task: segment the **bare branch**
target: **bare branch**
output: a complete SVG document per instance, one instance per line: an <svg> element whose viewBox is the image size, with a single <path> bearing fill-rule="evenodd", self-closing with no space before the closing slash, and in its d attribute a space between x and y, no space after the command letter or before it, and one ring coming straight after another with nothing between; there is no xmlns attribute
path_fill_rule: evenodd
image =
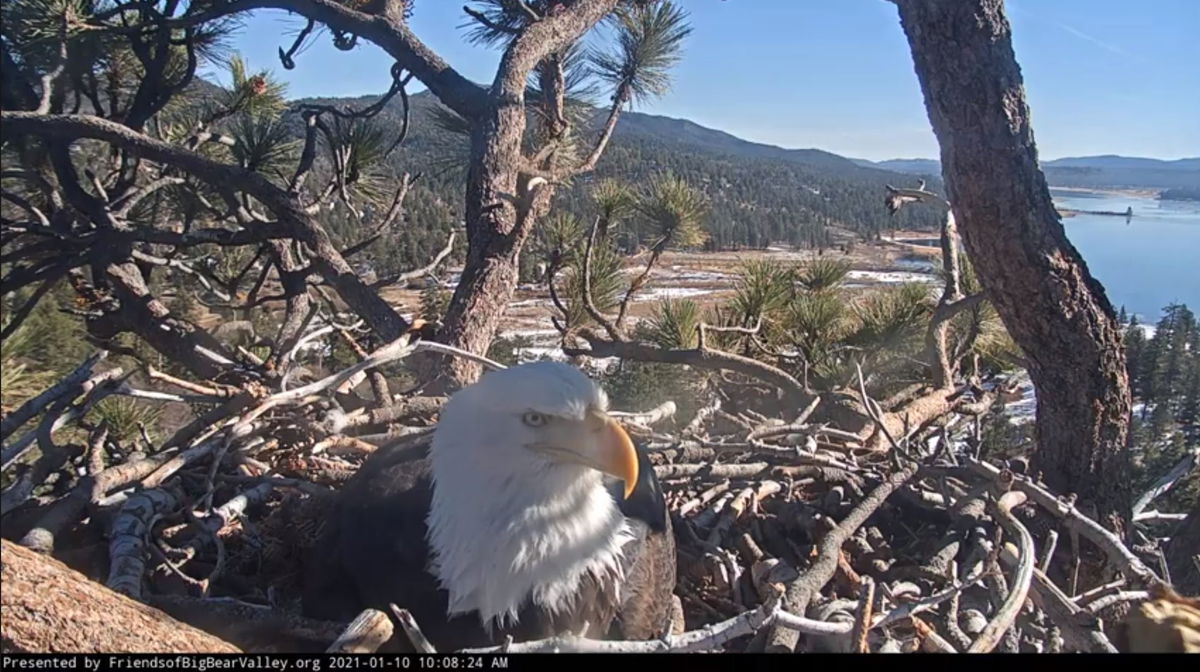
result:
<svg viewBox="0 0 1200 672"><path fill-rule="evenodd" d="M1023 476L1016 476L1013 487L1023 492L1044 509L1061 520L1068 529L1086 538L1104 551L1110 561L1125 573L1147 587L1161 585L1162 581L1155 573L1131 552L1117 536L1078 511L1073 504L1066 504L1045 489L1031 482ZM976 460L968 460L968 466L975 472L992 479L997 478L1001 472L995 466Z"/></svg>
<svg viewBox="0 0 1200 672"><path fill-rule="evenodd" d="M421 268L405 272L376 281L370 287L377 288L395 284L402 284L432 274L441 263L452 253L456 232L451 232L445 245L429 264Z"/></svg>
<svg viewBox="0 0 1200 672"><path fill-rule="evenodd" d="M789 612L802 614L806 613L810 603L823 586L830 581L836 571L840 549L846 541L883 503L894 492L910 480L917 473L917 465L913 464L893 474L858 504L837 527L827 533L818 546L819 551L817 559L810 568L788 587L784 605ZM776 628L769 637L768 652L793 651L797 640L796 633Z"/></svg>
<svg viewBox="0 0 1200 672"><path fill-rule="evenodd" d="M108 351L100 351L87 359L71 373L49 388L23 404L0 420L0 439L6 438L26 422L34 417L50 404L69 394L77 394L80 387L89 376L96 364L108 357Z"/></svg>
<svg viewBox="0 0 1200 672"><path fill-rule="evenodd" d="M150 489L129 497L113 521L109 547L110 559L110 570L106 583L109 588L140 600L145 567L144 549L146 536L155 516L173 508L176 504L176 497L164 490Z"/></svg>
<svg viewBox="0 0 1200 672"><path fill-rule="evenodd" d="M989 653L994 649L1006 631L1011 628L1020 610L1024 604L1031 585L1036 560L1033 540L1027 529L1011 514L1011 509L1024 502L1024 494L1018 491L1008 493L991 507L996 518L1007 532L1018 540L1018 563L1015 575L1009 588L1008 597L984 630L968 649L968 653Z"/></svg>
<svg viewBox="0 0 1200 672"><path fill-rule="evenodd" d="M1166 473L1162 476L1144 493L1138 499L1135 503L1132 510L1133 519L1136 521L1145 508L1157 498L1172 488L1175 484L1192 470L1200 459L1200 447L1188 452Z"/></svg>
<svg viewBox="0 0 1200 672"><path fill-rule="evenodd" d="M712 370L728 370L772 384L781 390L787 399L798 407L810 397L800 382L788 373L754 359L706 347L702 349L666 349L641 343L603 340L588 330L582 330L580 334L590 345L587 349L563 347L564 353L573 356L583 355L596 358L617 357L628 360L684 364Z"/></svg>

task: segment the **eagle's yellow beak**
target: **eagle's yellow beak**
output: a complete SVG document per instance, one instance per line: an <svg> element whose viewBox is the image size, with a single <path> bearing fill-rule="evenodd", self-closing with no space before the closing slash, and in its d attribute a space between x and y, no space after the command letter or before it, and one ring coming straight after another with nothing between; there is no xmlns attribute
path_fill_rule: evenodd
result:
<svg viewBox="0 0 1200 672"><path fill-rule="evenodd" d="M598 443L598 468L603 472L623 480L624 484L624 496L627 500L634 491L639 473L639 461L634 445L627 433L613 418L607 418Z"/></svg>

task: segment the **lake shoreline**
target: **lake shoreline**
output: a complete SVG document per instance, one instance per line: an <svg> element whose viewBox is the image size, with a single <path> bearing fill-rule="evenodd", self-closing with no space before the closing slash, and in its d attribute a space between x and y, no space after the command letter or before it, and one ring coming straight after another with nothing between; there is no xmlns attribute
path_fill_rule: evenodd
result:
<svg viewBox="0 0 1200 672"><path fill-rule="evenodd" d="M1157 199L1164 189L1160 188L1142 188L1138 189L1128 188L1096 188L1074 187L1055 186L1051 185L1049 188L1053 191L1071 192L1080 193L1089 193L1103 195L1112 195L1132 197Z"/></svg>

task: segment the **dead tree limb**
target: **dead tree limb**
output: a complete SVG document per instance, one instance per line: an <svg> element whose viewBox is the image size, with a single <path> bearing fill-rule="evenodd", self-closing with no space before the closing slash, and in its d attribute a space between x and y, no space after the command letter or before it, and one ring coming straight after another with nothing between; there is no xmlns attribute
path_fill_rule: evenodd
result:
<svg viewBox="0 0 1200 672"><path fill-rule="evenodd" d="M710 370L727 370L766 382L778 388L794 408L803 408L811 397L799 380L782 370L754 359L706 347L685 349L667 349L635 342L606 340L588 330L581 330L580 335L589 343L587 348L564 347L562 351L569 356L586 356L596 358L616 357L627 360L683 364Z"/></svg>
<svg viewBox="0 0 1200 672"><path fill-rule="evenodd" d="M1009 493L991 507L996 518L1007 533L1017 539L1018 559L1016 571L1010 586L1007 598L993 618L968 649L968 653L990 653L999 642L1001 637L1011 628L1026 599L1031 583L1036 560L1033 539L1029 532L1011 513L1011 509L1024 501L1024 494L1018 491Z"/></svg>
<svg viewBox="0 0 1200 672"><path fill-rule="evenodd" d="M108 356L107 351L100 351L90 357L71 373L49 388L23 404L0 420L0 439L4 439L34 417L49 405L67 394L76 393L78 388L88 379L94 366Z"/></svg>
<svg viewBox="0 0 1200 672"><path fill-rule="evenodd" d="M1111 563L1128 576L1148 587L1163 584L1162 579L1144 563L1114 534L1095 521L1082 514L1074 505L1065 503L1045 489L1029 481L1026 477L1016 475L1013 487L1029 496L1031 500L1063 522L1068 529L1079 534L1093 543L1105 553ZM968 459L968 466L975 472L995 480L1001 473L999 469L985 462Z"/></svg>
<svg viewBox="0 0 1200 672"><path fill-rule="evenodd" d="M817 561L788 587L784 602L785 609L792 614L804 615L813 599L832 578L837 568L840 549L845 542L883 503L887 498L915 475L918 469L915 463L893 474L858 504L837 527L827 533L818 546L819 552ZM776 627L769 636L767 652L789 652L794 650L798 639L797 632Z"/></svg>
<svg viewBox="0 0 1200 672"><path fill-rule="evenodd" d="M110 570L106 585L113 590L140 600L145 569L145 545L154 517L175 506L176 497L164 490L155 489L136 494L127 500L113 521L109 544L110 560Z"/></svg>

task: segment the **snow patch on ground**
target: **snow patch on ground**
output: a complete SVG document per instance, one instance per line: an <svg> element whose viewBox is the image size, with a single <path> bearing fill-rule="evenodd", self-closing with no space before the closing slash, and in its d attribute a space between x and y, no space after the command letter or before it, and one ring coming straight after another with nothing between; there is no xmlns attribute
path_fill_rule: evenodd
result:
<svg viewBox="0 0 1200 672"><path fill-rule="evenodd" d="M853 270L848 272L847 278L851 280L859 280L877 284L897 284L917 282L924 283L933 283L936 279L932 274L901 271L873 271Z"/></svg>
<svg viewBox="0 0 1200 672"><path fill-rule="evenodd" d="M655 301L666 299L674 299L705 295L714 293L720 290L715 289L687 287L659 287L641 291L634 295L634 302Z"/></svg>
<svg viewBox="0 0 1200 672"><path fill-rule="evenodd" d="M1014 424L1022 424L1032 422L1036 419L1036 398L1033 386L1031 382L1025 382L1019 389L1022 394L1021 399L1015 402L1010 403L1006 408L1007 414Z"/></svg>
<svg viewBox="0 0 1200 672"><path fill-rule="evenodd" d="M1022 372L1017 377L1017 386L1010 396L1003 399L1004 405L1004 415L1014 424L1018 425L1033 422L1036 418L1036 397L1033 385L1027 373Z"/></svg>
<svg viewBox="0 0 1200 672"><path fill-rule="evenodd" d="M532 346L513 349L514 355L520 363L545 360L560 361L564 362L569 360L568 356L558 347ZM582 368L597 371L602 371L617 363L619 358L607 358L587 359L580 363Z"/></svg>

